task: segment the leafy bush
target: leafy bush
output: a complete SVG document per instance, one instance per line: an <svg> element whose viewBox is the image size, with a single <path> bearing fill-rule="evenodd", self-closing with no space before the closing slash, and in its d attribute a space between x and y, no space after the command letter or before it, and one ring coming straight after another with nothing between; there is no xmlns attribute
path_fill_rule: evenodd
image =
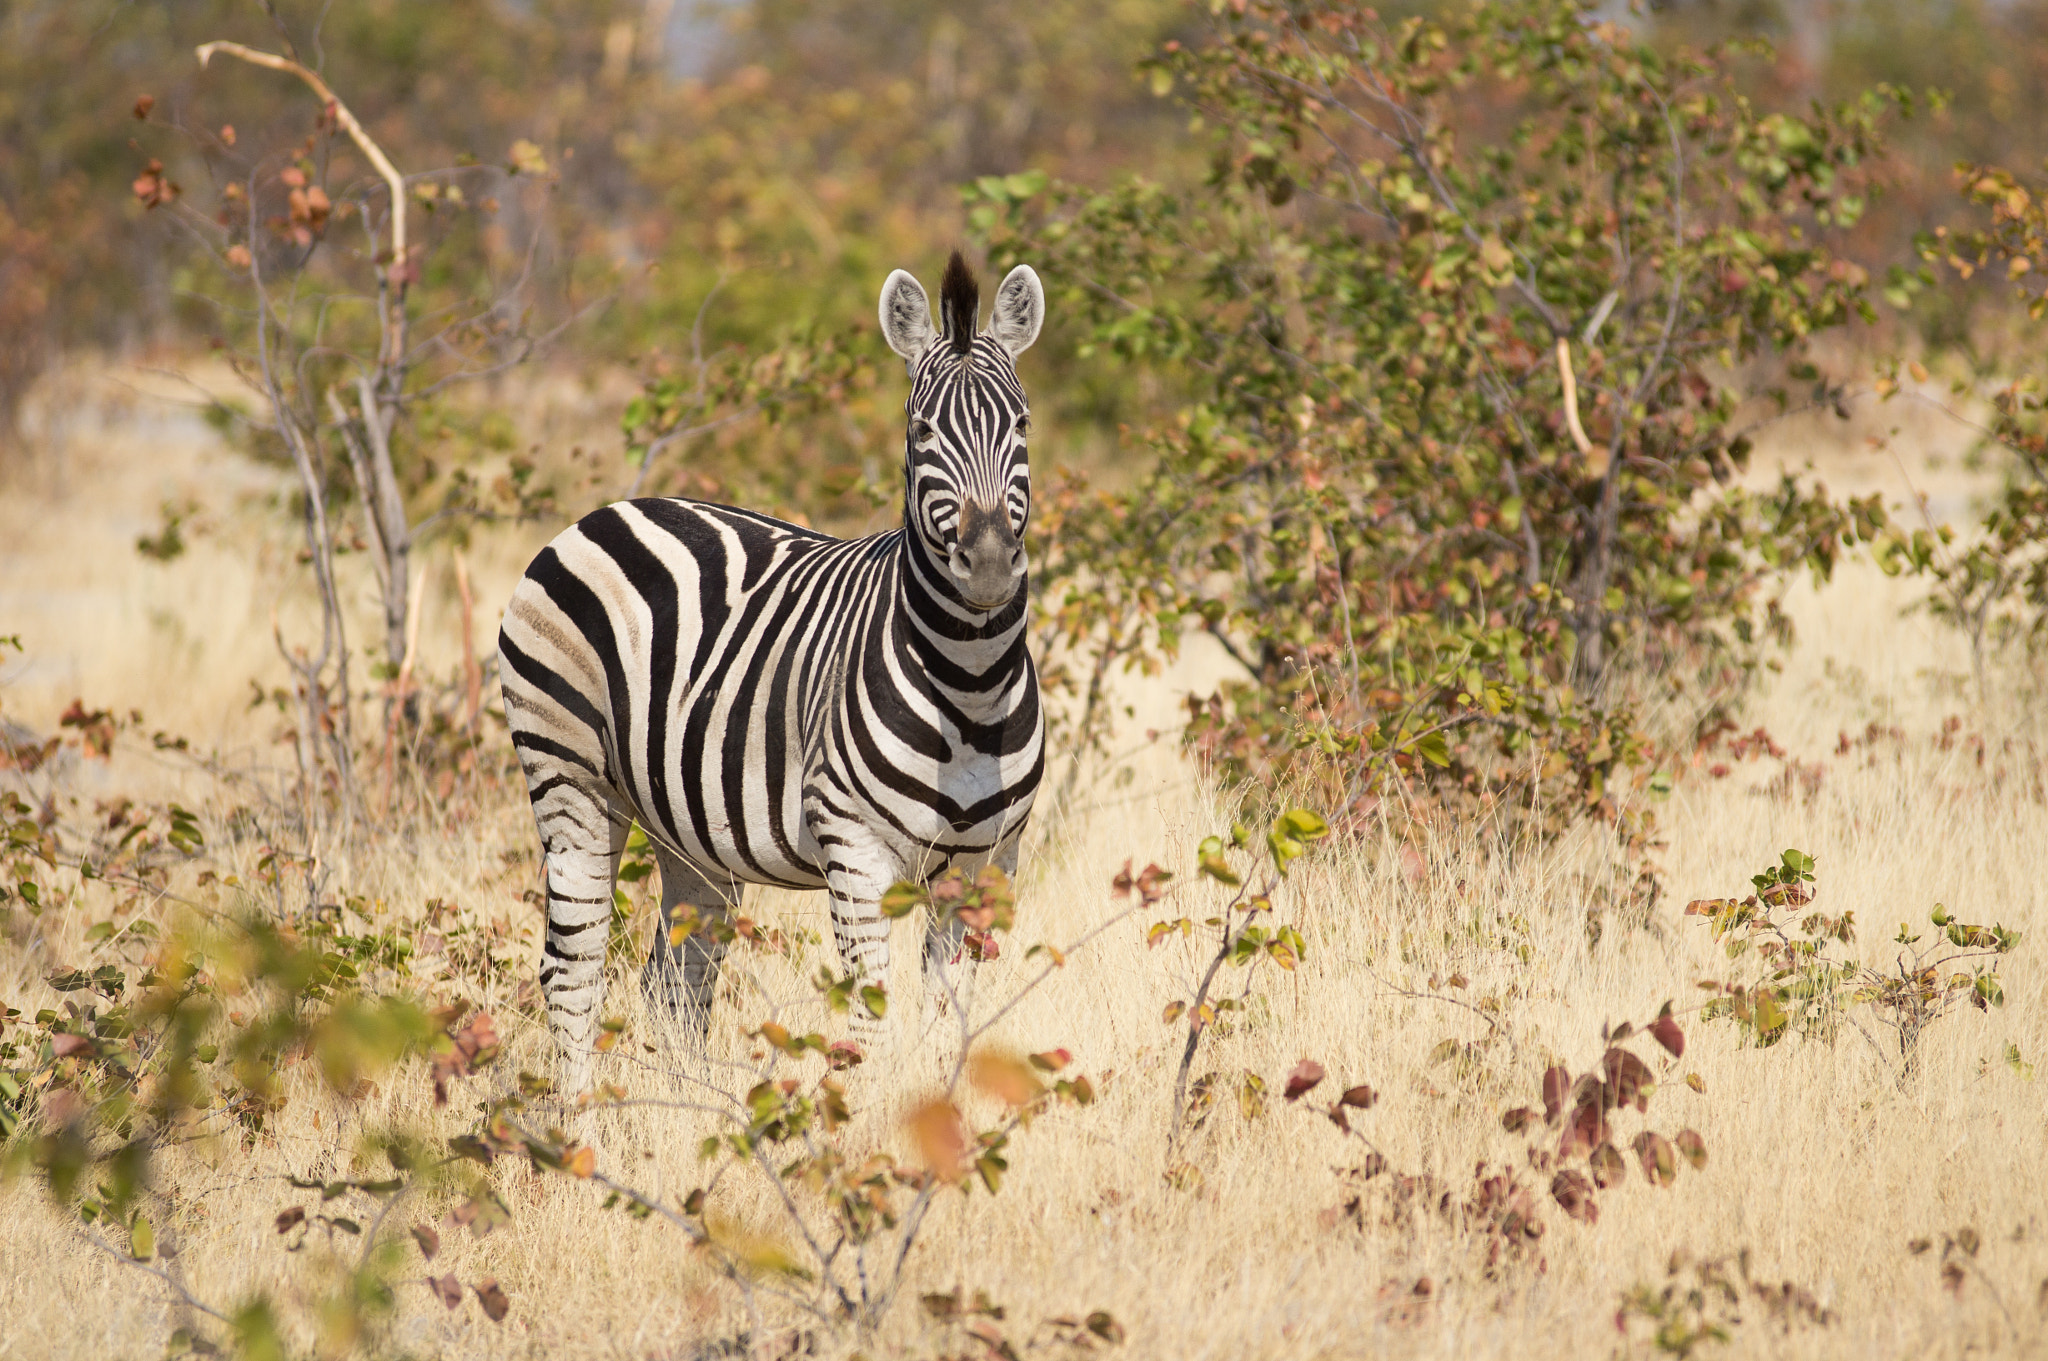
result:
<svg viewBox="0 0 2048 1361"><path fill-rule="evenodd" d="M1192 716L1195 744L1237 778L1290 768L1313 775L1318 800L1349 825L1415 796L1546 821L1619 808L1619 785L1650 778L1649 756L1624 687L1610 683L1617 656L1698 669L1714 684L1754 664L1758 645L1784 629L1768 588L1799 568L1825 580L1843 552L1885 523L1877 497L1842 504L1792 477L1761 493L1739 484L1754 427L1736 421L1746 398L1769 397L1777 410L1838 408L1841 392L1811 358L1813 337L1870 316L1866 271L1830 247L1877 193L1882 124L1911 101L1882 87L1834 108L1766 116L1737 90L1724 52L1665 57L1574 0L1481 4L1459 19L1386 21L1348 3L1267 3L1221 8L1208 35L1151 63L1155 90L1178 90L1213 141L1211 176L1193 190L1136 179L1106 189L982 179L968 197L995 260L1032 259L1084 325L1097 358L1169 375L1187 400L1132 435L1151 463L1124 492L1092 492L1075 479L1039 497L1043 636L1077 656L1046 678L1083 699L1079 739L1100 738L1112 667L1152 668L1193 632L1211 636L1244 670Z"/></svg>
<svg viewBox="0 0 2048 1361"><path fill-rule="evenodd" d="M1855 938L1854 911L1831 915L1816 907L1814 859L1792 848L1751 880L1756 891L1747 897L1696 900L1686 905L1685 914L1704 917L1732 961L1753 953L1763 972L1751 981L1706 982L1700 986L1719 994L1702 1009L1703 1019L1731 1019L1757 1047L1773 1046L1796 1028L1801 1035L1831 1042L1844 1021L1878 1046L1852 1009L1867 1006L1874 1020L1894 1032L1902 1079L1915 1071L1919 1040L1926 1028L1964 1002L1981 1010L2005 1004L1998 960L2019 946L2020 934L2002 927L1965 924L1937 903L1930 913L1932 940L1902 920L1893 942L1900 947L1889 964L1828 956L1831 945L1851 946Z"/></svg>
<svg viewBox="0 0 2048 1361"><path fill-rule="evenodd" d="M2023 366L1992 396L1990 424L1979 428L1986 444L1999 447L2007 462L2003 484L1973 530L1961 536L1946 523L1892 532L1883 540L1878 559L1888 573L1923 575L1932 585L1925 603L1930 613L1964 633L1971 643L1973 669L1982 692L1987 654L2017 647L2036 657L2048 640L2048 424L2042 416L2048 405L2044 375ZM2048 206L2022 178L2002 168L1961 163L1955 168L1957 193L1976 211L1977 223L1952 232L1946 227L1919 234L1916 247L1929 265L1946 267L1962 284L1977 276L2018 308L2023 335L2030 335L2048 312L2048 294L2035 267L2048 249ZM1901 389L1896 362L1877 384L1888 400ZM1927 370L1916 363L1916 378L1925 379Z"/></svg>

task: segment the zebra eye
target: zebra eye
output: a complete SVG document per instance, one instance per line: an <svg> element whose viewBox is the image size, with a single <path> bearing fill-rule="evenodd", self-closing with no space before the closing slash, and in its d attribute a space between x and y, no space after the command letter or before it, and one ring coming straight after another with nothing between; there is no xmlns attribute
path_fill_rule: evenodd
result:
<svg viewBox="0 0 2048 1361"><path fill-rule="evenodd" d="M934 436L935 432L930 423L920 418L912 420L910 427L910 434L913 444L922 445L931 440Z"/></svg>
<svg viewBox="0 0 2048 1361"><path fill-rule="evenodd" d="M1030 417L1026 414L1018 417L1015 427L1016 432L1020 437L1029 435L1031 427Z"/></svg>

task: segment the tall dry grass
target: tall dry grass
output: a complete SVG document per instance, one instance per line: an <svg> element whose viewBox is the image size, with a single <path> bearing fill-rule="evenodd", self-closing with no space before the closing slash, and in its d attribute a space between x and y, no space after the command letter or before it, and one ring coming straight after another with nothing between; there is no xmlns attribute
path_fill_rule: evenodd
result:
<svg viewBox="0 0 2048 1361"><path fill-rule="evenodd" d="M994 1038L1017 1048L1069 1047L1101 1093L1092 1107L1054 1111L1020 1134L1000 1196L947 1194L911 1260L912 1293L985 1289L1021 1337L1040 1318L1107 1309L1127 1328L1124 1354L1147 1357L1651 1355L1646 1331L1617 1332L1616 1310L1633 1286L1663 1287L1671 1262L1745 1253L1754 1277L1807 1290L1830 1320L1777 1324L1754 1295L1729 1311L1729 1354L1849 1357L2043 1353L2048 1320L2048 1088L2030 1066L2048 1060L2047 821L2039 699L2013 674L1974 694L1955 638L1904 610L1913 590L1855 564L1832 589L1791 595L1801 640L1745 710L1787 756L1675 758L1676 789L1659 808L1661 899L1637 920L1598 897L1612 858L1597 826L1540 853L1491 846L1483 829L1410 849L1372 844L1321 849L1295 871L1282 902L1310 946L1296 974L1261 973L1254 1008L1207 1039L1196 1071L1262 1074L1275 1095L1255 1120L1226 1096L1180 1153L1200 1174L1169 1183L1165 1135L1181 1028L1160 1020L1201 962L1190 945L1145 946L1143 918L1118 927L1026 998ZM290 597L293 537L266 505L277 489L194 426L145 403L110 417L63 487L22 484L0 501L0 632L22 632L28 656L0 674L0 714L46 730L73 692L183 731L243 762L279 762L264 714L246 709L250 677L275 680L270 610ZM1710 1161L1660 1190L1633 1173L1587 1226L1544 1201L1540 1259L1489 1273L1477 1238L1428 1212L1399 1217L1376 1189L1358 1219L1338 1214L1364 1146L1276 1093L1302 1057L1381 1094L1356 1123L1395 1171L1465 1188L1476 1164L1522 1158L1500 1115L1534 1100L1544 1066L1594 1064L1606 1022L1647 1019L1669 998L1684 1012L1690 1044L1651 1108L1658 1127L1698 1129ZM450 1233L434 1269L499 1279L514 1304L502 1325L404 1286L388 1350L413 1356L712 1356L749 1324L731 1293L673 1230L603 1211L591 1186L500 1164L494 1174L515 1218L489 1237ZM1880 956L1896 922L1924 923L1934 903L2027 933L2004 967L2005 1007L1957 1012L1929 1030L1915 1074L1861 1036L1747 1049L1732 1025L1699 1021L1697 983L1736 969L1682 904L1733 891L1787 846L1817 857L1823 906L1856 911L1859 957ZM362 1162L365 1133L395 1121L459 1127L467 1112L434 1109L424 1072L394 1073L360 1102L331 1095L303 1065L261 1138L200 1141L168 1160L170 1271L193 1297L225 1308L260 1291L306 1302L324 1281L319 1253L288 1254L273 1217L307 1198L284 1178L343 1176ZM507 1039L506 1071L547 1065L547 1037L517 1006L539 956L532 829L516 789L481 778L384 839L326 846L327 895L365 898L365 926L417 922L435 897L491 936L493 965L461 968L423 952L421 981L490 1007ZM1068 803L1043 810L1026 851L1016 945L1075 938L1113 909L1108 880L1128 858L1189 872L1197 842L1220 825L1216 793L1160 743L1087 777ZM0 1189L0 1357L156 1356L189 1312L162 1282L100 1247L32 1183ZM666 1198L699 1183L699 1117L637 1108L584 1117L607 1173ZM236 796L190 763L127 741L111 763L77 762L61 777L80 808L127 788L204 801L217 826ZM0 999L29 1011L55 1003L44 974L93 959L83 921L50 916L0 939ZM855 1082L858 1139L901 1145L897 1116L936 1083L945 1045L935 1040ZM752 989L794 997L810 958L735 960L715 1018L712 1058L739 1052ZM648 1051L629 959L611 993L630 1027L606 1074L642 1098L678 1090L679 1055ZM197 496L213 528L168 568L138 559L130 544L169 495ZM475 543L481 638L540 531L521 529ZM820 898L762 893L749 913L830 939ZM1983 1242L1959 1293L1944 1288L1935 1259L1942 1236L1968 1226ZM921 1355L942 1341L911 1301L888 1324L882 1344ZM761 1186L736 1185L722 1211L736 1224L773 1234L776 1218ZM980 980L984 1007L1015 990L1027 969L1015 947ZM451 594L437 592L429 669L453 665ZM252 878L258 845L215 838L220 866ZM182 910L168 897L140 909L167 924ZM1166 709L1165 681L1133 698ZM899 970L895 996L914 995L914 967Z"/></svg>

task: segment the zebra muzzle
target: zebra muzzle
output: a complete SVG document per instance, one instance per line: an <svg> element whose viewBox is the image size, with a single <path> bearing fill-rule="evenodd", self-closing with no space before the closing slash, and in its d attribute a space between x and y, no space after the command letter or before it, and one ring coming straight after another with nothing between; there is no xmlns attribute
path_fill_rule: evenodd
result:
<svg viewBox="0 0 2048 1361"><path fill-rule="evenodd" d="M1013 599L1029 565L1023 545L1009 523L1007 513L1000 509L991 510L969 502L962 509L959 535L949 553L948 566L958 589L969 605L983 609L997 609Z"/></svg>

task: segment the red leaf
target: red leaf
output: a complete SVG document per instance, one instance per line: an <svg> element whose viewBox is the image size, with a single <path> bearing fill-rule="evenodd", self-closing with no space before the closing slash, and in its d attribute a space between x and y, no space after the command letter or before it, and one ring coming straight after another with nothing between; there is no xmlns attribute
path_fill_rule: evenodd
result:
<svg viewBox="0 0 2048 1361"><path fill-rule="evenodd" d="M1619 1184L1625 1177L1626 1165L1622 1156L1611 1142L1603 1142L1590 1155L1589 1161L1595 1183L1603 1189Z"/></svg>
<svg viewBox="0 0 2048 1361"><path fill-rule="evenodd" d="M451 1273L442 1277L427 1276L426 1283L447 1309L452 1310L459 1306L463 1297L463 1289L455 1275Z"/></svg>
<svg viewBox="0 0 2048 1361"><path fill-rule="evenodd" d="M1567 1119L1558 1150L1558 1159L1568 1161L1585 1154L1610 1138L1605 1115L1605 1085L1589 1075L1581 1079L1571 1113Z"/></svg>
<svg viewBox="0 0 2048 1361"><path fill-rule="evenodd" d="M155 102L154 97L148 94L142 94L136 100L132 108L133 117L139 121L147 119Z"/></svg>
<svg viewBox="0 0 2048 1361"><path fill-rule="evenodd" d="M1293 1101L1319 1085L1325 1076L1324 1068L1312 1059L1301 1059L1289 1075L1283 1094L1286 1100Z"/></svg>
<svg viewBox="0 0 2048 1361"><path fill-rule="evenodd" d="M1660 1017L1649 1026L1649 1032L1664 1049L1675 1058L1682 1056L1685 1046L1685 1038L1681 1028L1675 1019L1668 1014Z"/></svg>
<svg viewBox="0 0 2048 1361"><path fill-rule="evenodd" d="M1647 1111L1648 1089L1654 1085L1654 1074L1644 1062L1630 1051L1617 1047L1608 1049L1602 1060L1602 1071L1606 1079L1607 1091L1613 1106L1618 1107L1634 1104L1639 1111Z"/></svg>
<svg viewBox="0 0 2048 1361"><path fill-rule="evenodd" d="M1519 1107L1506 1112L1502 1117L1503 1128L1510 1133L1519 1133L1535 1119L1537 1113L1530 1107Z"/></svg>

